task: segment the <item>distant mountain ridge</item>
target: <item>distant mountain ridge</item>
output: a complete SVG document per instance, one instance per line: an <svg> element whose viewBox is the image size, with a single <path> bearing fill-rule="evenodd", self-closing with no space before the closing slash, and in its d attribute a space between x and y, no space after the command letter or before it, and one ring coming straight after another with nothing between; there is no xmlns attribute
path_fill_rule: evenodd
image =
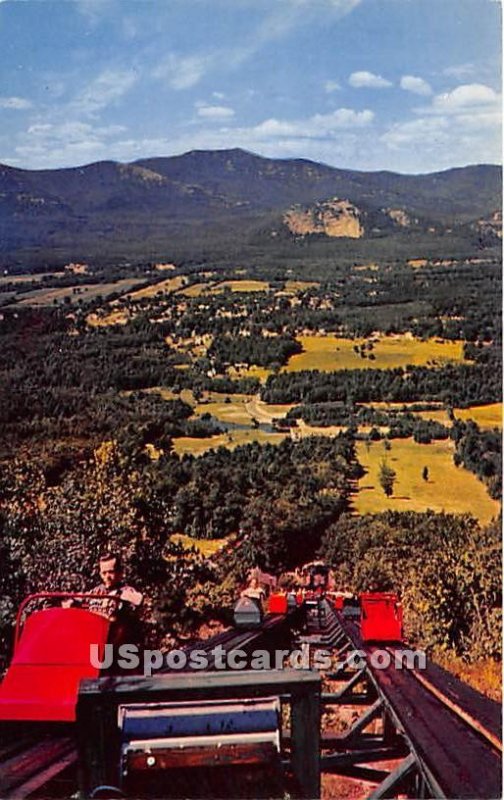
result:
<svg viewBox="0 0 504 800"><path fill-rule="evenodd" d="M399 235L405 219L415 220L425 231L430 226L477 225L478 221L490 219L501 206L502 169L493 165L476 165L424 175L402 175L389 172L362 172L340 169L302 159L285 160L264 158L239 149L216 151L192 151L180 156L142 159L129 164L107 161L66 169L31 171L0 165L0 254L3 260L16 257L21 251L39 249L70 252L82 258L102 242L111 251L125 252L135 238L142 237L161 247L163 242L175 241L187 236L189 230L203 227L217 236L221 230L237 228L246 236L250 227L276 225L291 207L341 200L352 204L372 222L365 226L366 235Z"/></svg>

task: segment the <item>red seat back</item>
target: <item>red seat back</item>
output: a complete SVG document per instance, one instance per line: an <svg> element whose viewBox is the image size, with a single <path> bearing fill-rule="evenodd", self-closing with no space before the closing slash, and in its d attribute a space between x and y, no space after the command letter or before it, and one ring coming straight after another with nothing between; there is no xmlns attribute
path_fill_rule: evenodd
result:
<svg viewBox="0 0 504 800"><path fill-rule="evenodd" d="M388 641L393 642L402 641L402 609L395 593L375 592L360 594L361 616L361 636L364 641Z"/></svg>
<svg viewBox="0 0 504 800"><path fill-rule="evenodd" d="M84 678L97 677L99 670L90 663L90 644L104 645L108 638L110 623L104 616L79 608L50 608L35 612L26 620L11 663L0 689L0 720L71 721L75 720L75 709L80 681Z"/></svg>

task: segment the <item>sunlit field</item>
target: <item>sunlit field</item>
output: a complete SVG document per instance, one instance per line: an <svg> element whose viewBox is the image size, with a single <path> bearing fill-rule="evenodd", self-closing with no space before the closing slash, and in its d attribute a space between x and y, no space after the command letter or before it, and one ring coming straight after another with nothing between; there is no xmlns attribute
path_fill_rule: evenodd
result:
<svg viewBox="0 0 504 800"><path fill-rule="evenodd" d="M213 286L210 291L211 294L219 293L227 289L231 290L233 292L246 292L244 293L266 291L269 289L269 283L258 280L227 280L229 281L224 281Z"/></svg>
<svg viewBox="0 0 504 800"><path fill-rule="evenodd" d="M430 509L436 512L457 513L470 513L484 525L499 513L500 504L489 496L485 486L475 475L461 467L455 467L453 460L454 445L449 441L434 442L428 445L417 444L411 439L392 439L390 452L386 450L383 442L367 443L357 442L357 457L367 473L360 481L358 493L352 497L354 510L360 514L379 513L385 510L410 511L422 512ZM383 457L396 472L397 476L392 498L386 497L379 483L379 471ZM422 470L426 466L429 472L427 482L422 477Z"/></svg>
<svg viewBox="0 0 504 800"><path fill-rule="evenodd" d="M502 428L502 403L489 404L491 405L474 406L464 409L455 409L454 414L457 419L466 420L470 419L475 421L479 427L485 429Z"/></svg>
<svg viewBox="0 0 504 800"><path fill-rule="evenodd" d="M109 327L115 325L126 325L130 318L128 310L124 309L125 310L115 310L102 316L100 314L94 313L89 314L86 319L87 324L91 327Z"/></svg>
<svg viewBox="0 0 504 800"><path fill-rule="evenodd" d="M126 278L115 282L92 284L55 288L39 289L23 294L19 301L19 305L47 306L52 305L57 305L66 301L66 297L71 304L76 304L81 300L85 301L93 300L101 296L104 298L114 293L122 294L134 287L145 281L137 278Z"/></svg>
<svg viewBox="0 0 504 800"><path fill-rule="evenodd" d="M456 419L465 420L472 420L477 423L480 428L485 429L502 428L502 403L488 404L490 405L472 406L464 409L454 408L454 415ZM440 403L438 408L422 411L412 411L413 414L427 420L434 420L448 427L452 424L448 415L447 409ZM405 410L409 412L409 406L414 406L415 404L392 403L382 402L375 402L366 404L375 408L379 408L396 412Z"/></svg>
<svg viewBox="0 0 504 800"><path fill-rule="evenodd" d="M201 296L208 289L209 285L208 283L196 283L189 286L182 288L176 293L182 295L193 298Z"/></svg>
<svg viewBox="0 0 504 800"><path fill-rule="evenodd" d="M195 415L200 416L207 413L216 419L224 423L231 423L243 425L251 425L252 421L252 417L247 409L247 404L251 399L250 395L235 394L229 397L230 402L226 402L225 394L215 400L213 396L208 400L197 404L195 408Z"/></svg>
<svg viewBox="0 0 504 800"><path fill-rule="evenodd" d="M194 547L203 555L208 558L214 555L227 544L229 538L213 539L196 539L183 534L174 534L170 537L172 541L180 543L184 548L188 549Z"/></svg>
<svg viewBox="0 0 504 800"><path fill-rule="evenodd" d="M290 293L296 293L308 290L312 288L318 288L320 285L320 283L314 281L292 280L288 280L285 284L284 291Z"/></svg>
<svg viewBox="0 0 504 800"><path fill-rule="evenodd" d="M360 353L360 345L367 345L370 339L351 339L316 334L296 337L303 347L303 352L292 356L280 372L294 372L306 370L316 370L331 372L346 369L389 369L408 365L438 367L447 362L463 362L463 342L437 339L419 340L407 334L394 336L385 336L373 338L373 350L364 349L365 358ZM252 365L247 368L230 367L228 373L231 378L252 377L264 384L272 371L268 368Z"/></svg>
<svg viewBox="0 0 504 800"><path fill-rule="evenodd" d="M199 456L208 451L222 446L232 450L238 446L255 442L262 444L277 444L287 437L285 433L268 433L259 429L251 429L249 430L239 430L215 436L203 438L182 437L173 439L173 449L175 453L179 455L190 454L195 456Z"/></svg>
<svg viewBox="0 0 504 800"><path fill-rule="evenodd" d="M377 337L372 350L364 350L365 358L354 350L370 340L358 339L353 340L330 336L312 335L298 337L304 352L292 356L282 371L291 372L305 370L335 371L342 369L385 369L415 365L439 366L448 361L463 362L463 342L436 339L432 338L425 341L406 335Z"/></svg>
<svg viewBox="0 0 504 800"><path fill-rule="evenodd" d="M172 293L183 287L188 279L184 276L179 275L142 288L128 294L127 297L136 300L155 297L158 294L167 294Z"/></svg>

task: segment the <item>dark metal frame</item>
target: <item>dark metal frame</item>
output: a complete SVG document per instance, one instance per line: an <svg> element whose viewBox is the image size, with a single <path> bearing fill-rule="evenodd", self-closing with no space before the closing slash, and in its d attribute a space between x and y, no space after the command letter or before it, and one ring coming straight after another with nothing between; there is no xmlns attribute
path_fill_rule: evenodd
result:
<svg viewBox="0 0 504 800"><path fill-rule="evenodd" d="M320 695L321 679L319 674L311 671L284 670L280 671L251 671L170 675L157 675L150 678L138 677L116 677L82 681L77 708L77 724L80 770L79 783L83 797L90 797L95 787L106 784L117 785L120 754L118 719L118 707L134 703L155 703L173 701L263 697L279 696L291 706L291 742L289 766L303 796L315 800L320 797Z"/></svg>

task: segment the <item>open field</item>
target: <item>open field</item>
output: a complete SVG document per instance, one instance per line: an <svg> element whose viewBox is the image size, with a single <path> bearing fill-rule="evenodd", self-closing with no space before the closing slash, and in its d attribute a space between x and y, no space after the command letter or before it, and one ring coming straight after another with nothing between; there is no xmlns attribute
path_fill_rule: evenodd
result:
<svg viewBox="0 0 504 800"><path fill-rule="evenodd" d="M40 282L45 278L51 277L52 278L59 278L65 275L65 272L60 271L58 272L49 272L33 274L11 275L4 275L0 276L0 285L11 284L20 284L34 282Z"/></svg>
<svg viewBox="0 0 504 800"><path fill-rule="evenodd" d="M171 278L169 278L155 284L152 284L127 294L126 297L136 300L155 297L158 293L165 294L173 293L184 286L187 280L184 276L179 275Z"/></svg>
<svg viewBox="0 0 504 800"><path fill-rule="evenodd" d="M197 539L181 534L174 534L170 537L172 541L180 543L186 549L193 547L197 548L201 554L208 558L212 556L228 543L228 538L205 540L207 539Z"/></svg>
<svg viewBox="0 0 504 800"><path fill-rule="evenodd" d="M143 281L136 278L126 278L115 282L83 285L55 288L39 289L24 294L20 300L18 305L46 306L63 304L68 297L71 304L76 304L81 300L85 302L95 299L100 296L105 297L114 293L122 294L129 290Z"/></svg>
<svg viewBox="0 0 504 800"><path fill-rule="evenodd" d="M205 293L209 289L210 284L206 283L196 283L178 290L177 294L183 295L187 297L198 297Z"/></svg>
<svg viewBox="0 0 504 800"><path fill-rule="evenodd" d="M432 338L425 341L406 335L376 337L372 351L366 351L367 357L363 358L353 349L365 343L364 339L346 339L333 336L310 335L298 337L304 352L292 356L282 371L291 372L305 370L333 371L343 369L386 369L406 366L410 364L415 366L426 365L438 366L447 361L463 362L463 341L445 341ZM374 359L369 358L370 354L374 355Z"/></svg>
<svg viewBox="0 0 504 800"><path fill-rule="evenodd" d="M86 319L87 324L91 327L99 328L102 327L109 327L115 325L126 325L130 318L129 311L125 309L123 310L114 310L104 316L94 313L89 314Z"/></svg>
<svg viewBox="0 0 504 800"><path fill-rule="evenodd" d="M249 429L251 430L240 430L215 436L203 438L182 437L173 440L173 449L175 453L179 455L190 454L196 456L201 455L209 450L218 448L222 446L228 449L234 449L238 446L255 442L262 444L277 444L286 438L286 434L280 433L268 433L261 430Z"/></svg>
<svg viewBox="0 0 504 800"><path fill-rule="evenodd" d="M502 428L502 403L497 403L493 404L469 407L464 409L454 408L454 415L456 419L467 420L472 420L476 422L480 428L485 429ZM412 413L426 420L434 420L448 427L452 424L449 418L446 408L439 402L439 408L423 411L412 411ZM367 404L372 407L397 412L409 410L408 406L412 404L377 402Z"/></svg>
<svg viewBox="0 0 504 800"><path fill-rule="evenodd" d="M358 493L353 496L353 507L358 514L379 513L386 510L423 512L430 509L436 512L457 513L470 513L484 525L499 513L500 504L489 497L485 486L475 475L461 467L457 468L453 462L453 445L450 441L434 442L428 445L417 444L412 439L392 440L390 451L386 451L383 442L367 443L357 442L357 458L366 470L366 475L360 480ZM379 470L383 457L397 473L393 496L387 499L379 483ZM428 482L422 479L423 466L428 466L429 474Z"/></svg>
<svg viewBox="0 0 504 800"><path fill-rule="evenodd" d="M251 365L251 366L244 368L232 366L227 369L227 373L231 379L237 379L246 377L251 378L257 378L261 383L265 383L272 371L266 367Z"/></svg>
<svg viewBox="0 0 504 800"><path fill-rule="evenodd" d="M247 293L265 291L269 289L269 283L258 280L249 280L237 279L235 280L228 280L220 282L204 282L196 283L178 290L178 293L188 297L199 297L206 294L217 294L221 293L227 289L233 292L243 292Z"/></svg>
<svg viewBox="0 0 504 800"><path fill-rule="evenodd" d="M313 288L318 288L320 285L320 283L315 281L291 280L287 280L285 284L284 291L290 293L295 293L304 291Z"/></svg>
<svg viewBox="0 0 504 800"><path fill-rule="evenodd" d="M470 419L475 421L481 429L502 428L503 419L502 418L502 403L489 404L491 405L474 406L464 409L454 409L454 414L457 419L466 420Z"/></svg>
<svg viewBox="0 0 504 800"><path fill-rule="evenodd" d="M269 288L269 283L258 280L228 280L216 284L211 288L210 293L212 294L219 293L227 289L231 290L233 292L243 292L247 293L252 292L267 291Z"/></svg>
<svg viewBox="0 0 504 800"><path fill-rule="evenodd" d="M284 418L287 414L297 404L269 404L263 401L257 396L252 397L248 396L247 410L251 418L255 418L258 422L270 424L276 419Z"/></svg>
<svg viewBox="0 0 504 800"><path fill-rule="evenodd" d="M296 337L303 347L303 352L292 356L286 365L282 367L281 372L294 372L306 370L315 370L330 372L346 369L388 369L410 365L439 367L447 361L463 363L463 342L437 339L432 338L424 341L407 334L373 338L373 349L365 351L367 356L363 359L354 349L369 341L364 339L350 339L314 334ZM231 367L227 371L231 378L252 377L264 383L273 372L267 368L253 365L242 369Z"/></svg>
<svg viewBox="0 0 504 800"><path fill-rule="evenodd" d="M195 415L200 416L206 413L210 414L216 419L224 423L232 423L242 425L251 425L252 418L247 408L247 404L250 400L250 395L235 394L229 397L230 402L226 402L226 395L216 396L214 392L214 397L211 396L203 402L197 404L195 408Z"/></svg>

